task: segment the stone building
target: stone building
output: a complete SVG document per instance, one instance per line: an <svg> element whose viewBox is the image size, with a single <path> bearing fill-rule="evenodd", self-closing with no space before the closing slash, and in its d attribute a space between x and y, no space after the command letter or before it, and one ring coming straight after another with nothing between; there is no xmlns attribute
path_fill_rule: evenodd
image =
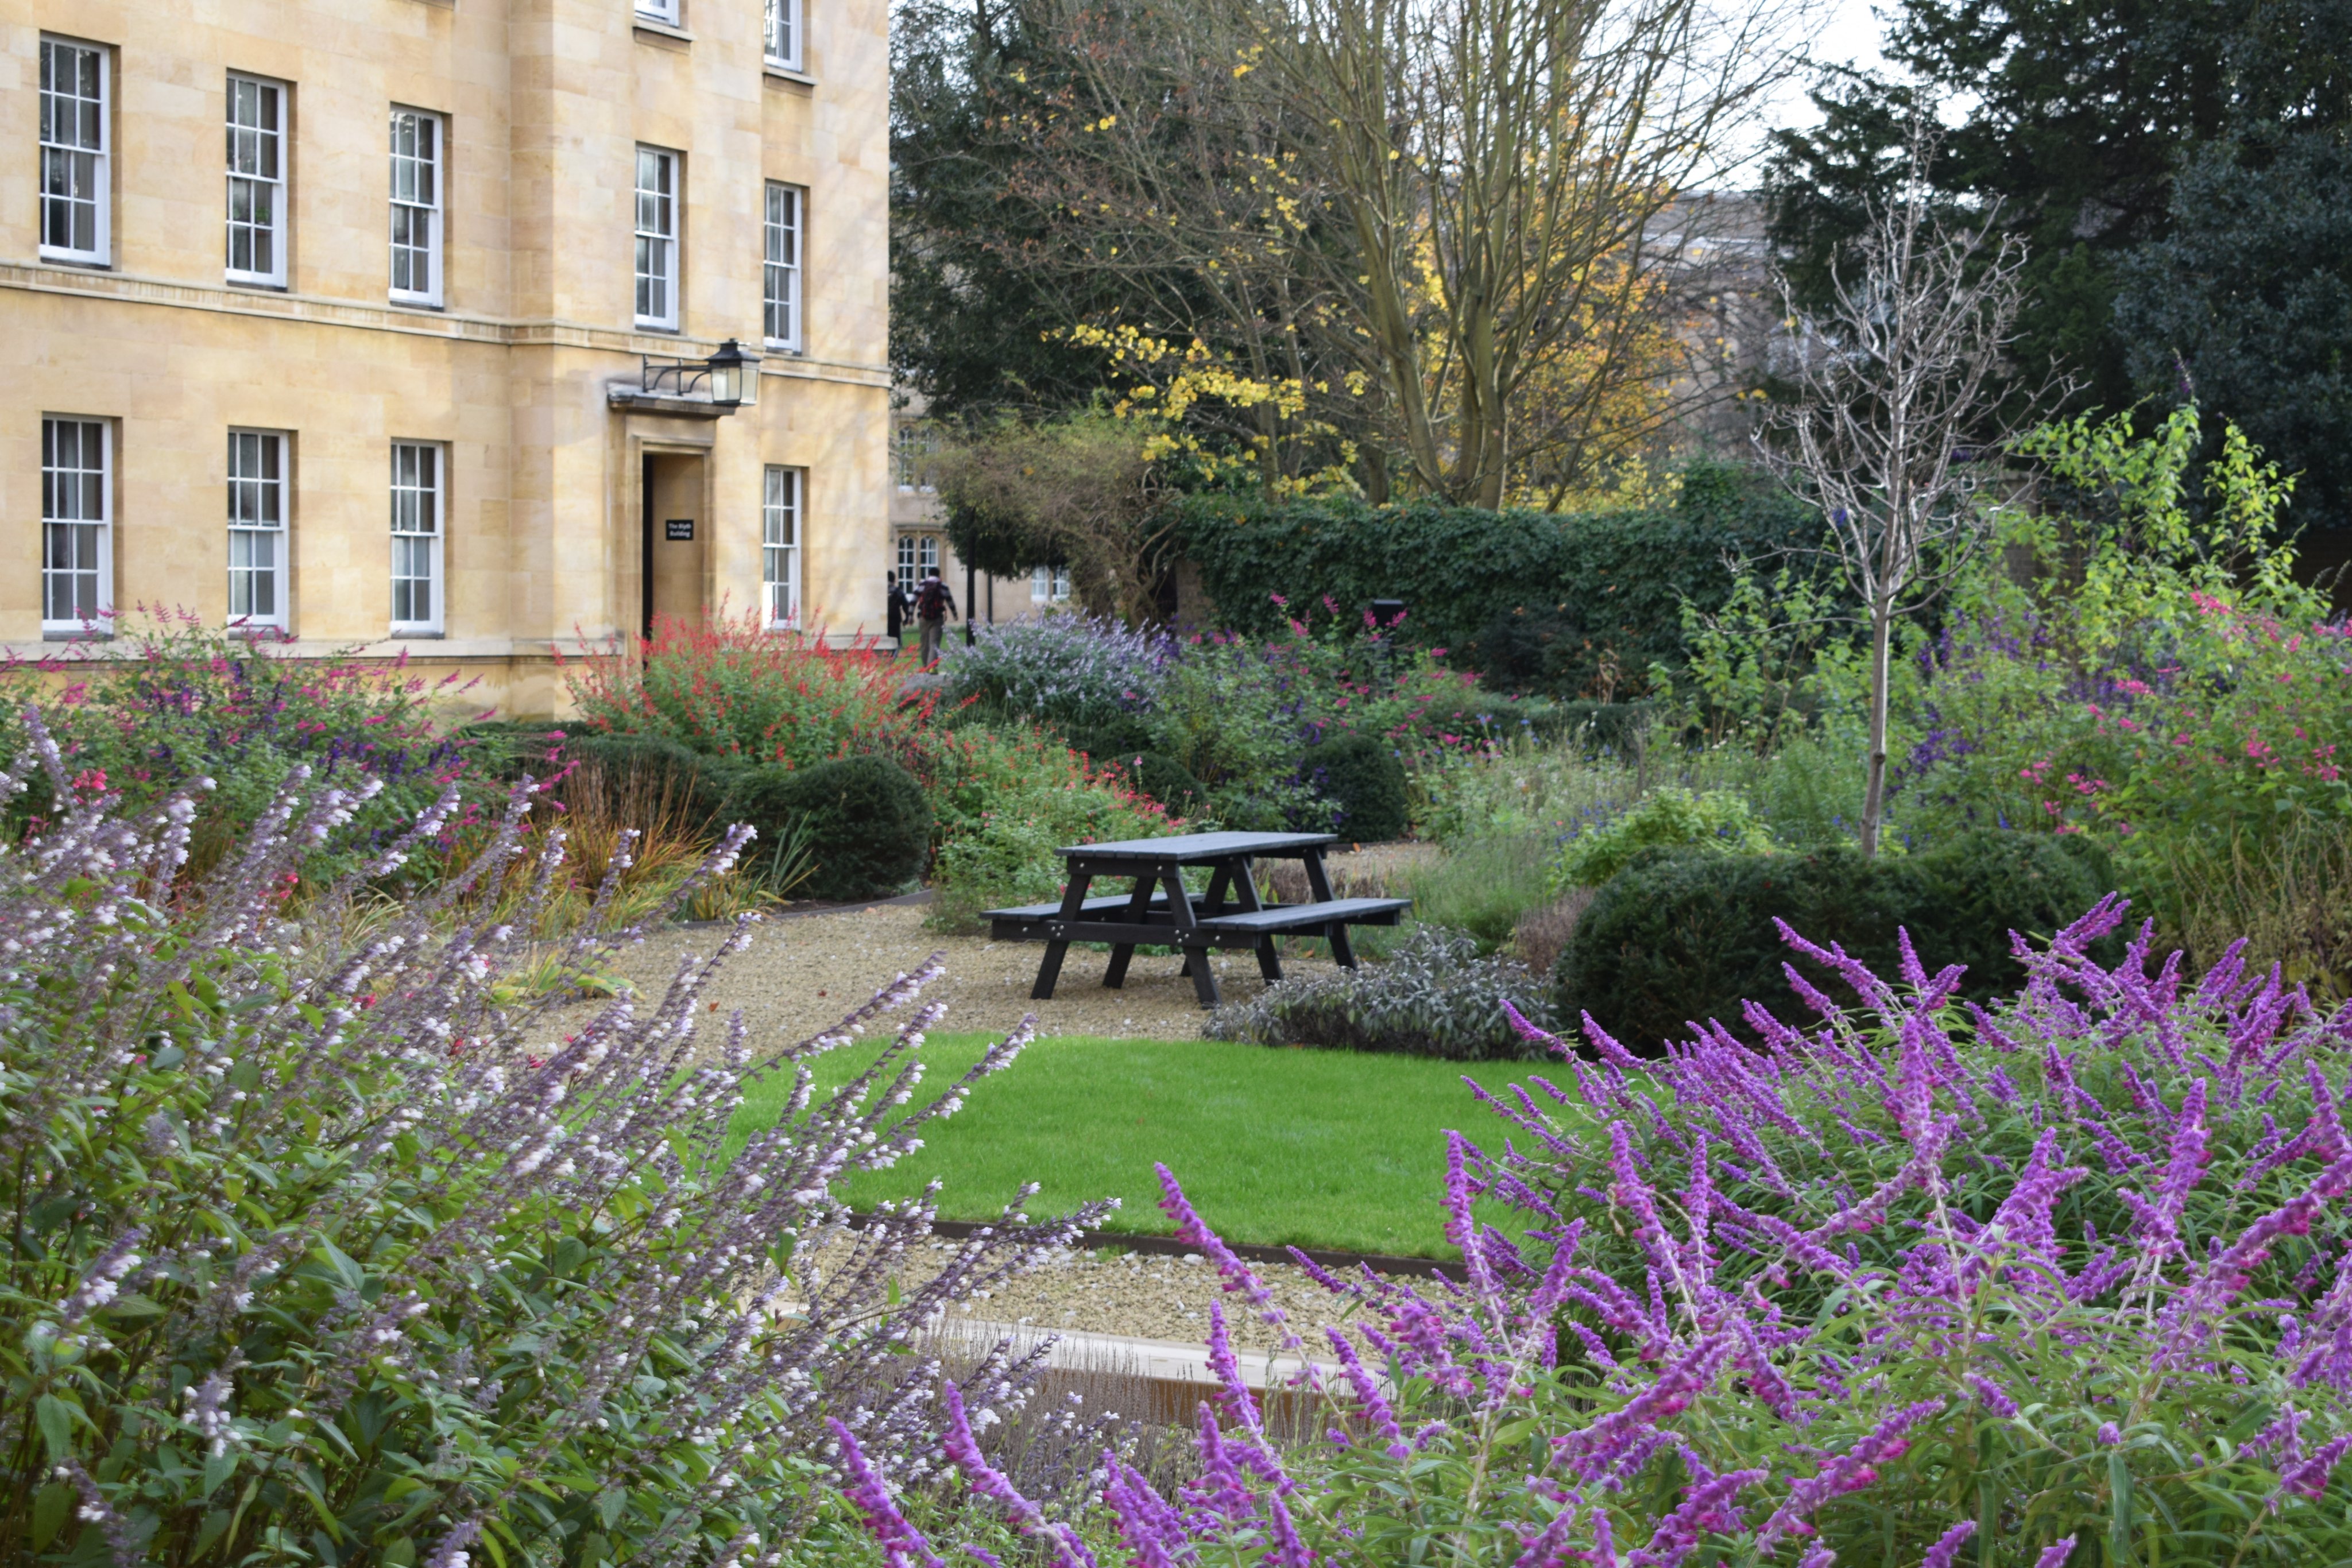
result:
<svg viewBox="0 0 2352 1568"><path fill-rule="evenodd" d="M879 0L0 0L0 143L19 151L0 193L0 335L17 371L0 397L0 643L26 653L144 603L284 632L300 652L356 645L478 675L480 705L528 716L559 704L555 656L644 627L654 613L753 612L772 626L880 631L892 489L887 348L887 3Z"/></svg>

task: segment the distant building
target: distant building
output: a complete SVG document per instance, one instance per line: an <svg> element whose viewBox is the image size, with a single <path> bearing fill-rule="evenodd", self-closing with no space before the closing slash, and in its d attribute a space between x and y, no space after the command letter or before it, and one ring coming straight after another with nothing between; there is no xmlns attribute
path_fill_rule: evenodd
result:
<svg viewBox="0 0 2352 1568"><path fill-rule="evenodd" d="M892 549L887 315L887 40L885 0L0 0L0 143L18 150L0 194L0 325L16 371L0 400L0 643L27 653L142 601L292 636L298 652L358 644L480 676L482 703L524 715L553 710L558 652L642 629L651 616L754 612L771 625L880 632L885 593L872 569ZM737 407L704 365L730 339L759 360ZM686 362L684 373L646 376L645 359Z"/></svg>
<svg viewBox="0 0 2352 1568"><path fill-rule="evenodd" d="M1068 567L1037 566L1024 577L1005 578L974 574L968 605L965 572L949 539L932 467L940 434L925 418L919 398L893 413L894 486L890 507L891 556L889 570L908 591L935 566L972 621L984 624L1014 620L1072 604Z"/></svg>
<svg viewBox="0 0 2352 1568"><path fill-rule="evenodd" d="M1643 240L1652 256L1668 255L1665 271L1685 367L1671 387L1671 397L1681 408L1674 443L1679 456L1704 455L1746 460L1762 402L1753 394L1766 376L1780 329L1779 303L1772 291L1767 210L1761 196L1744 193L1697 193L1674 202L1652 222Z"/></svg>

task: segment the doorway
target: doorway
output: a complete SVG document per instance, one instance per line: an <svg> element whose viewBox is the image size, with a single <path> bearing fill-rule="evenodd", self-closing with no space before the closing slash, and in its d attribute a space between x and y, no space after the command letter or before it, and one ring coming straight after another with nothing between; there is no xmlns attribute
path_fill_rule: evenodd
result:
<svg viewBox="0 0 2352 1568"><path fill-rule="evenodd" d="M658 617L692 622L705 613L709 525L704 512L706 459L700 455L649 454L643 458L642 495L642 632L649 638Z"/></svg>

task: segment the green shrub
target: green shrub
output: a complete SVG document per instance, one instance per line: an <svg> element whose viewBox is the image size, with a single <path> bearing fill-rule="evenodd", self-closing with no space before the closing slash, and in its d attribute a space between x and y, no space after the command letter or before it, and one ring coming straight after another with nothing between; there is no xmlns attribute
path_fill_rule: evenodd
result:
<svg viewBox="0 0 2352 1568"><path fill-rule="evenodd" d="M1566 841L1553 872L1550 890L1555 894L1575 887L1599 887L1612 880L1637 852L1647 849L1688 847L1720 853L1762 853L1772 849L1772 842L1742 795L1724 790L1694 791L1668 786L1651 794L1624 813L1580 832Z"/></svg>
<svg viewBox="0 0 2352 1568"><path fill-rule="evenodd" d="M1155 733L1147 716L1132 712L1118 714L1096 722L1069 726L1065 732L1071 749L1084 753L1097 762L1130 761L1137 756L1155 750Z"/></svg>
<svg viewBox="0 0 2352 1568"><path fill-rule="evenodd" d="M1161 804L1171 814L1190 817L1201 816L1210 809L1206 789L1181 765L1166 757L1148 752L1137 757L1129 770L1137 789Z"/></svg>
<svg viewBox="0 0 2352 1568"><path fill-rule="evenodd" d="M1672 509L1577 516L1448 507L1430 500L1375 508L1354 501L1198 496L1179 507L1181 541L1225 625L1251 634L1277 633L1294 606L1330 600L1351 618L1379 597L1407 600L1406 639L1421 645L1448 648L1496 688L1575 696L1612 683L1604 672L1613 663L1614 690L1640 695L1652 662L1680 664L1685 656L1680 609L1685 598L1708 611L1728 599L1734 581L1725 559L1813 541L1818 527L1806 508L1738 470L1711 465L1686 472L1681 497Z"/></svg>
<svg viewBox="0 0 2352 1568"><path fill-rule="evenodd" d="M930 796L937 807L939 845L930 877L939 895L931 921L944 930L970 930L985 908L1054 898L1063 884L1065 864L1053 851L1067 844L1159 836L1171 831L1166 813L1158 803L1137 794L1118 768L1091 765L1049 735L969 729L944 736L926 762Z"/></svg>
<svg viewBox="0 0 2352 1568"><path fill-rule="evenodd" d="M1907 931L1919 957L1931 972L1951 962L1969 966L1961 995L1984 998L2016 988L2023 972L2010 954L2010 931L2046 937L2108 890L2099 857L2057 836L1989 831L1967 834L1931 853L1865 859L1852 849L1746 856L1693 848L1643 849L1601 889L1558 961L1554 988L1563 1019L1586 1011L1630 1048L1649 1051L1710 1017L1744 1034L1740 1001L1749 998L1796 1026L1811 1019L1782 967L1792 963L1813 986L1842 998L1844 983L1786 946L1773 923L1780 918L1824 948L1833 943L1880 973L1899 973L1898 929Z"/></svg>
<svg viewBox="0 0 2352 1568"><path fill-rule="evenodd" d="M1248 1000L1229 1004L1213 1012L1205 1029L1208 1038L1406 1054L1455 1061L1533 1060L1545 1054L1510 1025L1500 1005L1507 999L1538 1028L1548 1028L1550 1011L1540 979L1516 961L1481 955L1479 945L1466 935L1424 925L1412 932L1385 962L1286 979Z"/></svg>
<svg viewBox="0 0 2352 1568"><path fill-rule="evenodd" d="M841 758L795 769L750 765L730 770L723 810L730 819L750 822L761 835L751 852L756 862L761 846L784 841L796 832L805 836L805 851L817 868L803 886L808 897L851 900L895 894L921 874L928 858L934 819L921 787L907 770L885 758L868 755Z"/></svg>
<svg viewBox="0 0 2352 1568"><path fill-rule="evenodd" d="M1404 838L1408 831L1406 770L1393 746L1379 737L1358 733L1335 736L1304 752L1299 770L1320 794L1337 805L1336 832L1358 842L1385 842Z"/></svg>

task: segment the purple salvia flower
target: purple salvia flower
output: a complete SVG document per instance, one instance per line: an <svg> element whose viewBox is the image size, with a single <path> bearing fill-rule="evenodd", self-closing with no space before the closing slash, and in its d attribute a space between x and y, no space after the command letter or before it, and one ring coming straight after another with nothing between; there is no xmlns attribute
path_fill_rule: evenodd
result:
<svg viewBox="0 0 2352 1568"><path fill-rule="evenodd" d="M1364 1368L1351 1341L1338 1329L1327 1328L1326 1333L1341 1364L1343 1373L1355 1392L1358 1405L1379 1434L1387 1441L1386 1450L1390 1457L1401 1460L1409 1457L1412 1449L1405 1444L1392 1409L1375 1379Z"/></svg>
<svg viewBox="0 0 2352 1568"><path fill-rule="evenodd" d="M1961 1547L1975 1531L1978 1523L1973 1520L1962 1520L1946 1531L1931 1547L1923 1561L1921 1568L1953 1568Z"/></svg>
<svg viewBox="0 0 2352 1568"><path fill-rule="evenodd" d="M1103 1494L1129 1549L1133 1568L1176 1568L1192 1559L1192 1544L1181 1515L1165 1500L1143 1476L1107 1449L1103 1460L1108 1479Z"/></svg>
<svg viewBox="0 0 2352 1568"><path fill-rule="evenodd" d="M921 1534L905 1519L882 1479L873 1469L852 1431L837 1419L828 1417L826 1424L842 1450L842 1464L849 1482L843 1494L857 1509L868 1531L881 1550L887 1568L945 1568L944 1561L934 1552Z"/></svg>
<svg viewBox="0 0 2352 1568"><path fill-rule="evenodd" d="M2102 1423L2095 1436L2099 1446L2111 1448L2121 1445L2122 1434L2117 1425L2112 1421Z"/></svg>
<svg viewBox="0 0 2352 1568"><path fill-rule="evenodd" d="M2074 1547L2075 1538L2070 1535L2061 1539L2042 1552L2036 1560L2035 1568L2063 1568Z"/></svg>
<svg viewBox="0 0 2352 1568"><path fill-rule="evenodd" d="M1580 1430L1553 1438L1549 1443L1556 1459L1571 1465L1585 1478L1591 1479L1615 1469L1633 1443L1681 1411L1710 1384L1735 1343L1728 1334L1715 1334L1699 1341L1683 1357L1661 1372L1654 1382L1618 1410L1603 1416Z"/></svg>
<svg viewBox="0 0 2352 1568"><path fill-rule="evenodd" d="M1876 1479L1875 1466L1907 1452L1909 1427L1944 1409L1942 1400L1929 1400L1895 1409L1845 1453L1829 1458L1813 1476L1799 1481L1756 1537L1753 1549L1758 1561L1767 1560L1782 1535L1811 1533L1810 1517L1813 1511L1832 1499L1868 1485Z"/></svg>
<svg viewBox="0 0 2352 1568"><path fill-rule="evenodd" d="M2314 1500L2322 1496L2336 1467L2348 1448L2352 1448L2352 1435L2333 1439L2318 1449L2307 1459L2285 1471L2281 1477L2281 1490Z"/></svg>
<svg viewBox="0 0 2352 1568"><path fill-rule="evenodd" d="M1972 1372L1965 1375L1964 1380L1977 1395L1986 1408L1997 1416L2006 1419L2016 1417L2019 1413L2018 1404L1999 1383L1985 1375Z"/></svg>
<svg viewBox="0 0 2352 1568"><path fill-rule="evenodd" d="M1528 1540L1523 1550L1513 1564L1513 1568L1565 1568L1571 1557L1583 1555L1571 1552L1568 1545L1569 1535L1578 1514L1576 1505L1563 1505L1545 1527Z"/></svg>
<svg viewBox="0 0 2352 1568"><path fill-rule="evenodd" d="M482 1533L481 1521L477 1519L461 1521L444 1534L425 1561L425 1568L467 1568L471 1557L467 1549Z"/></svg>
<svg viewBox="0 0 2352 1568"><path fill-rule="evenodd" d="M2242 1457L2265 1458L2276 1469L2286 1470L2301 1460L2300 1428L2305 1416L2289 1404L2272 1423L2239 1450Z"/></svg>
<svg viewBox="0 0 2352 1568"><path fill-rule="evenodd" d="M1629 1558L1629 1568L1676 1568L1709 1533L1731 1534L1742 1526L1742 1511L1732 1505L1738 1492L1768 1477L1769 1471L1760 1469L1729 1472L1710 1478L1690 1487L1681 1503L1660 1521L1648 1545Z"/></svg>
<svg viewBox="0 0 2352 1568"><path fill-rule="evenodd" d="M1177 1239L1200 1248L1218 1270L1226 1291L1242 1294L1257 1310L1261 1320L1271 1325L1282 1325L1286 1319L1283 1310L1271 1304L1273 1293L1203 1220L1190 1204L1172 1172L1163 1165L1154 1165L1162 1188L1161 1208L1177 1223ZM1285 1333L1284 1348L1295 1348L1300 1343L1295 1333Z"/></svg>
<svg viewBox="0 0 2352 1568"><path fill-rule="evenodd" d="M58 1306L61 1327L69 1331L89 1315L110 1302L119 1292L121 1281L143 1260L135 1249L143 1240L144 1229L134 1226L108 1246L92 1263L77 1290Z"/></svg>
<svg viewBox="0 0 2352 1568"><path fill-rule="evenodd" d="M960 1391L951 1381L941 1385L940 1398L947 1419L943 1445L948 1457L961 1470L974 1490L1003 1504L1022 1533L1045 1543L1057 1568L1099 1568L1094 1555L1068 1526L1046 1520L1037 1505L1024 1495L1008 1478L989 1465L981 1452L968 1421Z"/></svg>

